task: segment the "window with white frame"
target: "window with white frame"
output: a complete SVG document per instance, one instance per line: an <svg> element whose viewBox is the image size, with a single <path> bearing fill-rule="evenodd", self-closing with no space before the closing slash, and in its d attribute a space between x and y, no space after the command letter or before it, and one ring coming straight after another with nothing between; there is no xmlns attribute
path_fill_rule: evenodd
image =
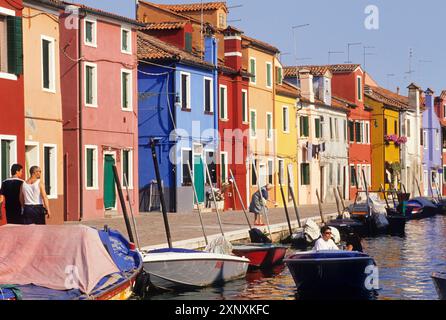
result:
<svg viewBox="0 0 446 320"><path fill-rule="evenodd" d="M426 149L427 151L429 143L428 140L428 134L426 130L423 130L423 139L424 149Z"/></svg>
<svg viewBox="0 0 446 320"><path fill-rule="evenodd" d="M220 164L221 170L221 181L222 183L226 183L228 180L228 153L226 152L222 152L220 153L221 159L221 166Z"/></svg>
<svg viewBox="0 0 446 320"><path fill-rule="evenodd" d="M191 88L190 77L192 76L188 73L181 73L181 86L180 84L181 90L181 106L183 110L190 110L191 108L191 100L190 96Z"/></svg>
<svg viewBox="0 0 446 320"><path fill-rule="evenodd" d="M53 199L58 197L57 190L57 147L54 145L44 145L43 149L44 153L43 169L44 177L45 190L49 198Z"/></svg>
<svg viewBox="0 0 446 320"><path fill-rule="evenodd" d="M84 42L86 45L96 47L97 45L97 23L95 20L89 19L84 19Z"/></svg>
<svg viewBox="0 0 446 320"><path fill-rule="evenodd" d="M126 186L125 182L131 190L132 187L133 189L133 151L131 150L122 150L121 161L122 159L122 173L123 185Z"/></svg>
<svg viewBox="0 0 446 320"><path fill-rule="evenodd" d="M227 90L227 86L221 85L220 86L220 91L219 89L220 97L220 119L223 120L228 120L228 111Z"/></svg>
<svg viewBox="0 0 446 320"><path fill-rule="evenodd" d="M266 122L267 128L267 140L272 140L273 136L273 117L272 113L268 113L266 114L266 118L267 124Z"/></svg>
<svg viewBox="0 0 446 320"><path fill-rule="evenodd" d="M216 184L217 182L217 168L216 163L217 165L216 153L212 150L206 150L205 152L205 156L206 164L208 168L210 176L211 176L212 184ZM209 185L209 179L210 178L206 177L206 184Z"/></svg>
<svg viewBox="0 0 446 320"><path fill-rule="evenodd" d="M289 110L288 106L283 106L282 109L282 124L283 132L288 133L290 132L290 128L289 121L290 121L289 116Z"/></svg>
<svg viewBox="0 0 446 320"><path fill-rule="evenodd" d="M8 45L7 41L8 37L7 26L7 17L4 15L0 14L0 72L4 72L4 73L8 72Z"/></svg>
<svg viewBox="0 0 446 320"><path fill-rule="evenodd" d="M42 75L42 86L43 90L48 91L54 92L56 87L55 83L56 79L55 74L55 39L50 37L42 36L41 39L41 53L42 61L41 59Z"/></svg>
<svg viewBox="0 0 446 320"><path fill-rule="evenodd" d="M0 7L0 78L11 80L17 80L17 75L23 74L23 43L22 20L22 16L16 16L16 11L6 8Z"/></svg>
<svg viewBox="0 0 446 320"><path fill-rule="evenodd" d="M85 149L85 185L87 190L97 190L99 186L98 185L98 146L86 146Z"/></svg>
<svg viewBox="0 0 446 320"><path fill-rule="evenodd" d="M212 113L214 112L214 108L213 89L213 79L211 78L206 78L205 76L204 81L204 111L207 113Z"/></svg>
<svg viewBox="0 0 446 320"><path fill-rule="evenodd" d="M334 129L335 137L336 141L339 141L339 134L338 119L336 118L334 118Z"/></svg>
<svg viewBox="0 0 446 320"><path fill-rule="evenodd" d="M272 88L273 77L272 70L272 64L269 62L267 62L266 65L266 87L268 88Z"/></svg>
<svg viewBox="0 0 446 320"><path fill-rule="evenodd" d="M270 159L268 159L268 183L272 185L274 182L274 161Z"/></svg>
<svg viewBox="0 0 446 320"><path fill-rule="evenodd" d="M85 63L84 68L84 73L85 79L84 83L85 101L86 106L91 107L97 107L97 66L96 64L89 63Z"/></svg>
<svg viewBox="0 0 446 320"><path fill-rule="evenodd" d="M191 186L192 184L192 177L189 171L188 163L190 165L190 169L193 175L193 163L192 150L190 149L182 149L181 153L182 157L181 159L182 167L182 172L181 181L183 186Z"/></svg>
<svg viewBox="0 0 446 320"><path fill-rule="evenodd" d="M360 101L362 101L363 88L362 83L362 77L358 76L357 79L357 99Z"/></svg>
<svg viewBox="0 0 446 320"><path fill-rule="evenodd" d="M250 113L250 132L251 138L255 138L257 135L257 114L255 110L251 110Z"/></svg>
<svg viewBox="0 0 446 320"><path fill-rule="evenodd" d="M0 136L0 186L1 182L10 177L10 171L11 167L17 160L16 138L7 136Z"/></svg>
<svg viewBox="0 0 446 320"><path fill-rule="evenodd" d="M247 90L242 90L242 118L243 116L242 122L245 123L249 122L248 115L248 94Z"/></svg>
<svg viewBox="0 0 446 320"><path fill-rule="evenodd" d="M282 159L278 159L278 174L280 183L284 184L286 183L285 178L285 171L284 160Z"/></svg>
<svg viewBox="0 0 446 320"><path fill-rule="evenodd" d="M123 110L130 111L133 109L132 106L132 74L130 70L121 70L121 92L122 102L121 106Z"/></svg>
<svg viewBox="0 0 446 320"><path fill-rule="evenodd" d="M365 138L364 143L369 144L370 144L370 124L369 122L365 122L365 132L364 136Z"/></svg>
<svg viewBox="0 0 446 320"><path fill-rule="evenodd" d="M131 30L123 28L121 30L121 52L130 54L132 50L132 44L131 39L132 33L131 35Z"/></svg>
<svg viewBox="0 0 446 320"><path fill-rule="evenodd" d="M250 58L250 68L249 70L252 75L250 78L250 83L255 84L256 84L256 59L254 58Z"/></svg>

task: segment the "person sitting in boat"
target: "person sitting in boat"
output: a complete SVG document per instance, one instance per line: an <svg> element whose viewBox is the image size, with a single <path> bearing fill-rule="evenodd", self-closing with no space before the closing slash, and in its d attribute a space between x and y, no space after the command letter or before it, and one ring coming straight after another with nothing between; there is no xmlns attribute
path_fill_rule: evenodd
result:
<svg viewBox="0 0 446 320"><path fill-rule="evenodd" d="M262 197L261 195L260 197L260 192L258 190L257 192L253 194L249 209L249 211L255 215L255 223L254 221L255 226L262 226L266 225L263 222L262 218L263 210L269 210L266 206L266 202L270 202L271 203L275 206L277 206L277 204L269 200L269 193L273 188L272 184L267 184L265 187L261 188Z"/></svg>
<svg viewBox="0 0 446 320"><path fill-rule="evenodd" d="M340 250L335 243L332 238L332 232L330 227L326 226L324 226L321 230L321 238L319 238L316 242L313 250L316 251L327 251Z"/></svg>

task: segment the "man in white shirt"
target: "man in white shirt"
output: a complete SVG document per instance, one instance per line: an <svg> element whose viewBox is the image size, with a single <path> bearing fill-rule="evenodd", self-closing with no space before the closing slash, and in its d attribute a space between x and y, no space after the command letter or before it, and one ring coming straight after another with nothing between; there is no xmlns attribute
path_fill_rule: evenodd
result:
<svg viewBox="0 0 446 320"><path fill-rule="evenodd" d="M322 237L318 240L317 241L313 250L316 251L332 251L339 250L335 243L332 239L332 232L330 228L326 226L321 229L321 231Z"/></svg>

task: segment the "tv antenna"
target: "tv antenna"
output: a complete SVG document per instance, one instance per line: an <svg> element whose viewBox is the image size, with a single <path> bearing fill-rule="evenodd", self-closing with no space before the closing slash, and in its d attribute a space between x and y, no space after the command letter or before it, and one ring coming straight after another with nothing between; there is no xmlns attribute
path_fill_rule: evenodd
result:
<svg viewBox="0 0 446 320"><path fill-rule="evenodd" d="M348 43L347 46L347 59L346 63L351 64L352 62L350 60L350 48L353 46L358 46L363 44L359 42L355 43Z"/></svg>

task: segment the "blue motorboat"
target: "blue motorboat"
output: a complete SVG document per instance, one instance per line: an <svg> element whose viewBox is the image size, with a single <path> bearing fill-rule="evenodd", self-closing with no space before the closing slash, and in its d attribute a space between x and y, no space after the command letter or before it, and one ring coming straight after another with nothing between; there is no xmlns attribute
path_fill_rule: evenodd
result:
<svg viewBox="0 0 446 320"><path fill-rule="evenodd" d="M8 271L9 275L0 274L0 279L9 279L7 283L0 281L0 300L125 300L131 297L136 280L143 267L142 258L133 244L128 241L120 232L106 228L98 230L84 226L2 226L0 230L0 240L7 236L21 242L10 248L2 247L0 251L0 260L4 271ZM26 259L21 259L20 268L28 266L26 273L11 268L15 261L13 256L28 249L29 253L20 254ZM82 286L72 286L70 278L81 283L85 278L87 285ZM33 251L35 239L40 239L38 244L41 249L40 253ZM65 290L60 285L60 281L63 285L64 275L67 286ZM73 266L66 268L66 261L72 261ZM41 266L47 266L49 270L42 270Z"/></svg>
<svg viewBox="0 0 446 320"><path fill-rule="evenodd" d="M307 252L297 253L284 260L293 277L299 294L303 296L308 296L323 297L325 294L332 295L333 299L340 298L343 294L364 293L371 293L378 289L377 268L373 258L364 253L345 251L313 251Z"/></svg>
<svg viewBox="0 0 446 320"><path fill-rule="evenodd" d="M435 203L433 199L423 197L419 197L410 200L399 205L399 213L407 219L410 220L419 220L432 217L436 215L441 213L441 208Z"/></svg>
<svg viewBox="0 0 446 320"><path fill-rule="evenodd" d="M435 287L439 296L439 299L442 300L446 300L446 273L444 272L442 273L434 273L432 276L433 282L434 280Z"/></svg>

